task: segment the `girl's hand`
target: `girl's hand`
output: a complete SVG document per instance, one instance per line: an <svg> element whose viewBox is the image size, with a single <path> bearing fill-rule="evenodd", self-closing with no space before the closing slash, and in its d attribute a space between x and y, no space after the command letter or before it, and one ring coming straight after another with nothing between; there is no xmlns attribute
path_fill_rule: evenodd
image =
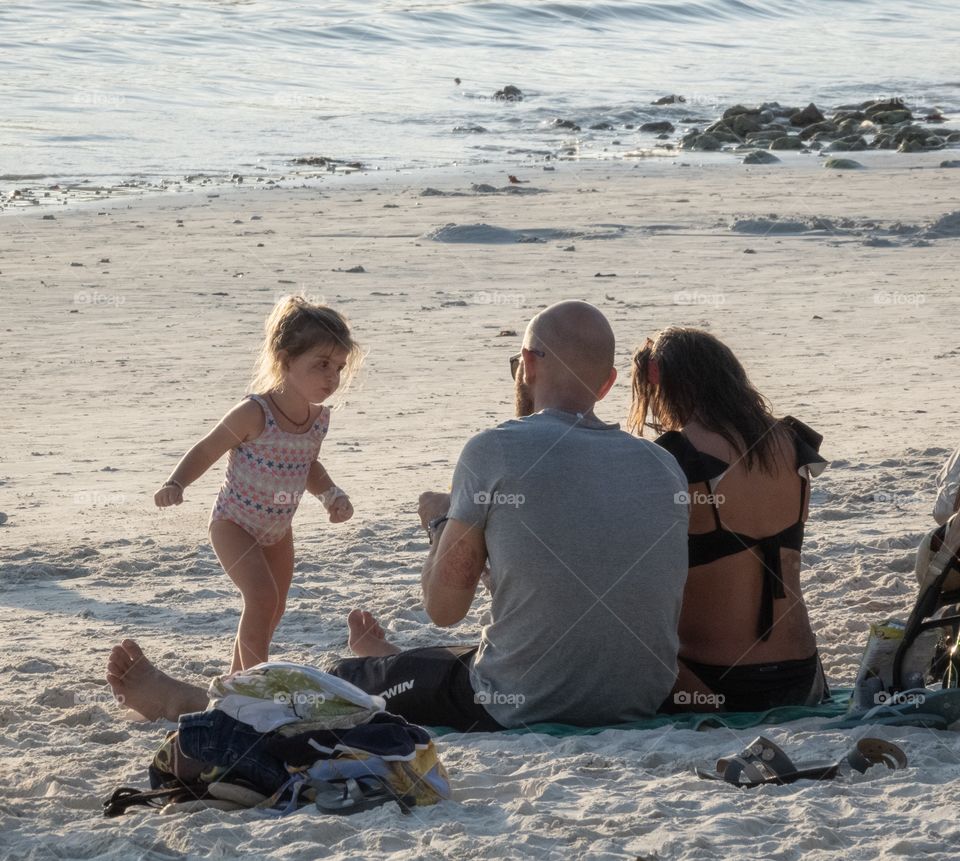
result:
<svg viewBox="0 0 960 861"><path fill-rule="evenodd" d="M156 506L161 508L173 505L180 505L183 501L183 491L180 487L170 484L166 484L159 489L155 494L154 498Z"/></svg>
<svg viewBox="0 0 960 861"><path fill-rule="evenodd" d="M348 496L343 495L336 498L328 510L330 523L340 523L348 520L353 516L354 510Z"/></svg>

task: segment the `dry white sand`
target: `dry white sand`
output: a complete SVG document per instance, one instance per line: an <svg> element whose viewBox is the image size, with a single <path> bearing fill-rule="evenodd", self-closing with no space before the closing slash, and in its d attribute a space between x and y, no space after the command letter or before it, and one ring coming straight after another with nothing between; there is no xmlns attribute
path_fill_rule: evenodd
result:
<svg viewBox="0 0 960 861"><path fill-rule="evenodd" d="M592 300L610 316L617 334L621 381L597 411L608 420L623 420L628 401L629 354L646 336L669 324L704 325L732 346L779 413L796 415L822 432L832 466L815 485L805 558L807 599L831 682L850 684L870 621L906 613L916 590L911 580L914 547L932 523L933 475L958 438L952 409L960 363L956 300L960 239L943 237L915 246L913 234L877 238L890 223L928 224L956 207L958 172L936 168L939 157L874 154L863 172L828 172L806 155L772 167L744 168L696 159L510 169L543 193L470 194L472 182L505 186L507 171L492 167L421 175L360 175L308 189L226 191L85 206L44 221L36 209L0 216L6 408L0 470L0 683L0 855L4 858L481 858L954 857L960 738L954 733L882 728L871 731L902 744L912 763L903 773L872 771L847 783L798 785L747 792L696 780L690 769L741 748L756 732L662 730L559 740L537 735L446 736L439 743L456 788L456 800L403 818L394 806L342 820L303 812L282 821L210 811L171 819L140 811L112 821L99 817L100 800L119 784L146 785L145 769L165 725L132 721L112 702L102 680L107 650L122 636L135 636L164 669L195 680L224 672L241 603L206 543L205 522L223 472L219 465L188 490L184 506L158 512L151 495L182 453L243 395L264 317L277 296L303 289L347 313L369 354L364 373L334 417L322 459L357 506L352 522L332 527L312 499L304 503L295 523L298 565L288 611L275 639L274 656L307 663L346 646L345 614L356 605L377 613L401 646L474 638L483 604L452 632L430 626L418 598L419 565L427 546L415 519L416 496L423 489L446 489L460 448L469 435L510 416L513 395L506 362L532 313L560 297ZM826 732L813 720L765 731L800 761L837 756L862 732ZM423 236L449 223L556 232L543 243L443 243ZM835 229L793 234L733 232L735 218L770 218L832 218ZM465 196L420 195L427 186Z"/></svg>

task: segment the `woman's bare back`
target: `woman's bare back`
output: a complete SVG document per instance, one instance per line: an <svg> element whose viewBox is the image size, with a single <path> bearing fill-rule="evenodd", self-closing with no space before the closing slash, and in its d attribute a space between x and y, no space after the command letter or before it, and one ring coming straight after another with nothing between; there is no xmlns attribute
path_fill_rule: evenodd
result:
<svg viewBox="0 0 960 861"><path fill-rule="evenodd" d="M769 638L763 640L758 629L763 593L763 555L758 547L746 547L741 551L689 569L679 629L681 656L697 662L729 666L806 658L815 652L816 645L800 590L800 552L794 549L780 548L785 597L773 601L773 623ZM693 422L684 427L684 434L695 449L730 465L720 476L709 483L722 529L756 538L770 537L806 518L809 493L796 469L796 451L789 433L781 427L771 432L779 434L775 470L767 473L757 463L751 468L727 440ZM690 485L691 503L690 536L711 532L718 527L705 483Z"/></svg>

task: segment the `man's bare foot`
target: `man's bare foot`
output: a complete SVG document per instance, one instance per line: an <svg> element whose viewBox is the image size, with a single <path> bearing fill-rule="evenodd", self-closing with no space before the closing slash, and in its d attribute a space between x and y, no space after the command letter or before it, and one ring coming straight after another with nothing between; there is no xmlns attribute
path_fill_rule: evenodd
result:
<svg viewBox="0 0 960 861"><path fill-rule="evenodd" d="M205 710L208 700L206 692L202 689L177 680L164 673L151 664L135 641L126 639L112 649L108 662L106 678L118 702L150 720L165 718L175 722L181 714Z"/></svg>
<svg viewBox="0 0 960 861"><path fill-rule="evenodd" d="M373 616L369 612L358 610L352 610L348 616L349 636L348 645L355 655L362 657L378 657L396 654L401 651L398 647L386 640L385 632Z"/></svg>

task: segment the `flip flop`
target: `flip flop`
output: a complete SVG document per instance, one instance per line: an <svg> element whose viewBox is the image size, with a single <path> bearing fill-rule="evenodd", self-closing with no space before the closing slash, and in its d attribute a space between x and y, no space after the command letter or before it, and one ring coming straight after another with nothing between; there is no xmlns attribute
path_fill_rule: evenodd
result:
<svg viewBox="0 0 960 861"><path fill-rule="evenodd" d="M936 729L946 729L952 724L960 720L960 688L949 688L938 690L918 688L891 695L891 703L880 704L869 709L858 711L822 725L826 729L846 729L870 724L900 726L917 726Z"/></svg>
<svg viewBox="0 0 960 861"><path fill-rule="evenodd" d="M316 781L310 781L310 786L316 790L315 804L318 810L324 813L343 815L349 815L378 807L390 801L396 801L404 814L410 813L410 808L416 805L415 799L399 795L384 782L376 778L359 780L351 778L339 784Z"/></svg>
<svg viewBox="0 0 960 861"><path fill-rule="evenodd" d="M784 785L803 779L816 780L829 780L834 778L846 768L864 774L872 765L883 764L894 770L906 767L907 759L902 750L895 744L876 738L861 738L839 763L818 765L809 765L798 769L778 745L760 735L738 756L718 760L714 772L696 769L697 776L703 779L720 780L742 788L748 788L768 784Z"/></svg>

